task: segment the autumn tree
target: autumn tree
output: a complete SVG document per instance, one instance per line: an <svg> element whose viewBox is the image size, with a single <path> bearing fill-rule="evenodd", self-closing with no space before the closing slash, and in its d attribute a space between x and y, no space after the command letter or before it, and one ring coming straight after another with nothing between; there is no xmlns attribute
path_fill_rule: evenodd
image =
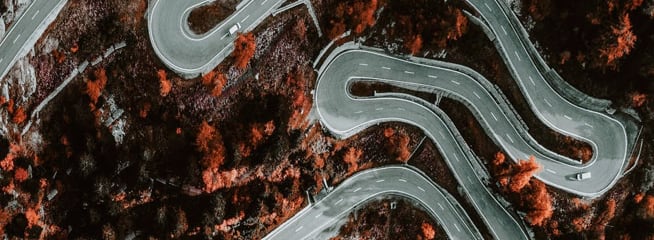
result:
<svg viewBox="0 0 654 240"><path fill-rule="evenodd" d="M422 38L420 35L416 35L409 41L405 42L405 46L409 51L411 55L414 55L420 51L422 47Z"/></svg>
<svg viewBox="0 0 654 240"><path fill-rule="evenodd" d="M203 153L204 155L201 162L202 166L208 169L216 169L220 167L224 163L225 157L225 149L221 134L214 127L210 125L205 121L203 121L199 129L199 132L196 138L196 145L199 151Z"/></svg>
<svg viewBox="0 0 654 240"><path fill-rule="evenodd" d="M102 91L105 87L106 86L107 80L106 72L104 68L98 68L93 71L93 75L94 79L87 79L86 84L86 92L89 97L91 102L94 106L97 102Z"/></svg>
<svg viewBox="0 0 654 240"><path fill-rule="evenodd" d="M160 87L160 95L163 97L167 96L171 90L172 86L172 85L171 81L167 79L167 76L165 70L161 69L157 71L158 79L159 77Z"/></svg>
<svg viewBox="0 0 654 240"><path fill-rule="evenodd" d="M26 115L23 107L18 107L14 113L13 116L12 121L17 124L21 124L25 121L27 117Z"/></svg>
<svg viewBox="0 0 654 240"><path fill-rule="evenodd" d="M224 88L227 83L227 79L225 75L223 73L212 71L209 72L202 77L202 84L211 88L211 95L215 97L219 96L221 95Z"/></svg>
<svg viewBox="0 0 654 240"><path fill-rule="evenodd" d="M533 175L540 170L540 166L532 155L528 161L520 160L517 165L514 165L513 172L510 182L509 187L511 191L516 192L520 192L522 188L526 186Z"/></svg>
<svg viewBox="0 0 654 240"><path fill-rule="evenodd" d="M256 48L256 43L254 35L251 31L247 33L239 33L235 41L234 46L234 50L232 55L235 59L235 66L239 69L245 69L253 56L255 52Z"/></svg>
<svg viewBox="0 0 654 240"><path fill-rule="evenodd" d="M546 187L544 183L536 179L532 179L529 183L528 187L524 188L523 192L519 194L522 196L521 204L522 208L526 208L527 215L526 218L529 223L533 226L542 226L552 216L553 212L552 201L551 197L547 191Z"/></svg>
<svg viewBox="0 0 654 240"><path fill-rule="evenodd" d="M355 172L359 169L359 160L360 160L363 153L362 150L357 149L353 147L350 147L345 153L343 157L343 161L348 165L347 175L349 175Z"/></svg>
<svg viewBox="0 0 654 240"><path fill-rule="evenodd" d="M633 33L630 18L628 13L624 13L619 19L619 21L611 26L611 31L606 33L602 38L604 43L600 46L599 53L600 57L604 60L604 64L610 68L615 69L617 65L616 61L628 55L635 46L637 36Z"/></svg>
<svg viewBox="0 0 654 240"><path fill-rule="evenodd" d="M378 0L351 0L347 1L339 1L333 14L330 15L328 31L328 38L335 39L344 33L348 29L353 29L354 34L360 34L369 27L371 27L376 23L375 14L378 8Z"/></svg>
<svg viewBox="0 0 654 240"><path fill-rule="evenodd" d="M386 139L386 148L389 155L393 156L397 160L403 162L408 161L411 154L408 146L410 141L410 139L408 135L404 133L398 133L393 129L389 127L384 130L384 135Z"/></svg>
<svg viewBox="0 0 654 240"><path fill-rule="evenodd" d="M421 227L422 233L425 239L430 240L434 239L436 234L436 232L432 225L426 222L421 223Z"/></svg>

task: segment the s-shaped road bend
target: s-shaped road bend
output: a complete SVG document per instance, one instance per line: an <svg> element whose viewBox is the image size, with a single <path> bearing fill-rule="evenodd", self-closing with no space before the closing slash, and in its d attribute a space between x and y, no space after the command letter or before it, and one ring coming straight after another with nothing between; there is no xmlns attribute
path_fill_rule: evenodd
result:
<svg viewBox="0 0 654 240"><path fill-rule="evenodd" d="M413 168L404 166L388 166L380 168L367 170L355 174L344 181L324 198L301 211L269 234L263 239L312 239L323 230L331 226L338 220L345 216L354 208L378 196L391 195L397 195L417 201L433 218L438 220L445 230L446 234L452 239L481 239L481 235L467 215L454 199L422 173Z"/></svg>
<svg viewBox="0 0 654 240"><path fill-rule="evenodd" d="M243 26L238 32L243 32L251 30L285 1L281 0L243 0L245 4L239 5L239 9L208 32L203 34L197 34L190 30L188 23L188 18L192 10L212 1L213 0L153 0L150 5L147 15L150 40L153 48L158 57L172 70L180 74L184 77L191 78L211 70L232 52L235 35L229 35L229 28L237 24Z"/></svg>
<svg viewBox="0 0 654 240"><path fill-rule="evenodd" d="M535 115L545 124L552 129L565 135L574 137L590 144L593 150L594 154L589 163L582 164L560 156L554 158L561 160L559 170L564 166L568 171L558 171L553 168L548 171L541 172L538 177L549 184L579 195L589 197L596 197L608 191L622 175L629 153L629 140L625 127L619 121L603 113L588 110L571 103L557 93L548 83L537 67L536 63L530 54L524 43L530 41L517 32L523 27L513 25L519 22L516 17L501 0L466 0L480 15L493 33L499 51ZM591 172L594 178L584 181L573 182L566 179L576 172ZM510 154L513 159L524 156ZM509 144L505 141L502 145L506 148Z"/></svg>

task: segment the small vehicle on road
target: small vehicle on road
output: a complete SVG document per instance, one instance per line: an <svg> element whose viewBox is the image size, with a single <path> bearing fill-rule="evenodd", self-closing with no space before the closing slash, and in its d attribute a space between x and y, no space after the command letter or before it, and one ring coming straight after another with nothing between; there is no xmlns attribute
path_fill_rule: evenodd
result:
<svg viewBox="0 0 654 240"><path fill-rule="evenodd" d="M590 179L591 177L591 172L580 172L575 175L575 179L578 181L587 180L585 179Z"/></svg>
<svg viewBox="0 0 654 240"><path fill-rule="evenodd" d="M230 26L229 33L230 36L235 34L241 27L240 23L236 23L236 24L231 27Z"/></svg>

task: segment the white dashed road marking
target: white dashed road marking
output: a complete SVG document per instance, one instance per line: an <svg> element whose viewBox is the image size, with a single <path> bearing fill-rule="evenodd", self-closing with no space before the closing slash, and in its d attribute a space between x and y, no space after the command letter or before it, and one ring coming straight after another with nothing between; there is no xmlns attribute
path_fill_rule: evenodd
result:
<svg viewBox="0 0 654 240"><path fill-rule="evenodd" d="M550 172L550 173L554 174L558 173L555 171L550 169L546 169L546 171Z"/></svg>
<svg viewBox="0 0 654 240"><path fill-rule="evenodd" d="M300 231L303 227L304 226L301 226L295 230L296 233Z"/></svg>
<svg viewBox="0 0 654 240"><path fill-rule="evenodd" d="M19 33L18 35L13 41L14 45L20 37L21 36Z"/></svg>
<svg viewBox="0 0 654 240"><path fill-rule="evenodd" d="M391 70L391 68L383 66L382 69Z"/></svg>
<svg viewBox="0 0 654 240"><path fill-rule="evenodd" d="M477 93L473 91L473 93L478 99L482 99L481 98Z"/></svg>
<svg viewBox="0 0 654 240"><path fill-rule="evenodd" d="M513 139L507 134L506 135L506 136L511 143L514 143Z"/></svg>
<svg viewBox="0 0 654 240"><path fill-rule="evenodd" d="M250 16L251 15L247 15L246 17L241 20L241 23L244 23Z"/></svg>
<svg viewBox="0 0 654 240"><path fill-rule="evenodd" d="M484 3L484 4L491 13L492 11L492 9L490 7L487 3Z"/></svg>
<svg viewBox="0 0 654 240"><path fill-rule="evenodd" d="M417 186L418 189L424 192L425 192L425 189L421 188L423 187Z"/></svg>
<svg viewBox="0 0 654 240"><path fill-rule="evenodd" d="M382 179L381 179L376 181L378 183L386 181Z"/></svg>
<svg viewBox="0 0 654 240"><path fill-rule="evenodd" d="M460 85L460 82L454 81L456 80L451 80L451 82L457 85Z"/></svg>
<svg viewBox="0 0 654 240"><path fill-rule="evenodd" d="M534 87L535 85L535 83L532 77L533 76L530 76L528 77L531 82Z"/></svg>
<svg viewBox="0 0 654 240"><path fill-rule="evenodd" d="M335 204L337 205L344 200L343 199L343 198L339 199Z"/></svg>
<svg viewBox="0 0 654 240"><path fill-rule="evenodd" d="M544 102L550 107L552 107L552 104L546 99L544 99Z"/></svg>
<svg viewBox="0 0 654 240"><path fill-rule="evenodd" d="M368 66L368 64L364 63L359 63L360 66Z"/></svg>
<svg viewBox="0 0 654 240"><path fill-rule="evenodd" d="M518 51L514 51L516 58L517 56L518 61L521 61L521 59L518 53L516 52Z"/></svg>
<svg viewBox="0 0 654 240"><path fill-rule="evenodd" d="M34 20L37 15L39 14L40 10L37 10L34 15L33 15L31 19Z"/></svg>
<svg viewBox="0 0 654 240"><path fill-rule="evenodd" d="M437 203L437 204L441 210L444 210L444 207L439 203Z"/></svg>
<svg viewBox="0 0 654 240"><path fill-rule="evenodd" d="M492 111L491 114L495 121L499 121L498 120L494 113Z"/></svg>
<svg viewBox="0 0 654 240"><path fill-rule="evenodd" d="M573 120L572 119L570 116L566 115L564 115L565 118L569 120Z"/></svg>
<svg viewBox="0 0 654 240"><path fill-rule="evenodd" d="M583 124L591 128L595 128L591 125L592 124L586 123ZM0 61L1 63L1 59Z"/></svg>
<svg viewBox="0 0 654 240"><path fill-rule="evenodd" d="M429 78L437 79L439 77L432 75L428 75Z"/></svg>
<svg viewBox="0 0 654 240"><path fill-rule="evenodd" d="M409 74L416 74L414 72L408 71L404 71L404 73Z"/></svg>
<svg viewBox="0 0 654 240"><path fill-rule="evenodd" d="M359 191L360 189L361 191L361 187L358 188L353 191L355 193Z"/></svg>
<svg viewBox="0 0 654 240"><path fill-rule="evenodd" d="M454 225L458 232L462 232L461 231L457 224L455 223Z"/></svg>
<svg viewBox="0 0 654 240"><path fill-rule="evenodd" d="M221 41L222 40L228 36L229 34L228 33L226 34L225 35L221 37Z"/></svg>
<svg viewBox="0 0 654 240"><path fill-rule="evenodd" d="M398 181L404 182L408 182L404 179L400 179L402 178L398 179Z"/></svg>
<svg viewBox="0 0 654 240"><path fill-rule="evenodd" d="M501 28L504 34L507 35L508 35L508 33L503 25L501 25Z"/></svg>

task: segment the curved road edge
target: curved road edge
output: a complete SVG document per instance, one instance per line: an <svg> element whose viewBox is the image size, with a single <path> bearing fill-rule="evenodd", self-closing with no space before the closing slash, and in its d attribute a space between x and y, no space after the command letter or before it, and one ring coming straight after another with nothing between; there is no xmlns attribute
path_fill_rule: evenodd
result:
<svg viewBox="0 0 654 240"><path fill-rule="evenodd" d="M391 165L373 169L365 170L354 174L340 184L321 200L306 207L268 234L264 239L309 239L329 227L354 209L377 197L391 195L407 198L418 202L421 208L441 224L450 239L483 239L481 235L463 209L453 197L430 179L422 172L416 168L399 165Z"/></svg>

